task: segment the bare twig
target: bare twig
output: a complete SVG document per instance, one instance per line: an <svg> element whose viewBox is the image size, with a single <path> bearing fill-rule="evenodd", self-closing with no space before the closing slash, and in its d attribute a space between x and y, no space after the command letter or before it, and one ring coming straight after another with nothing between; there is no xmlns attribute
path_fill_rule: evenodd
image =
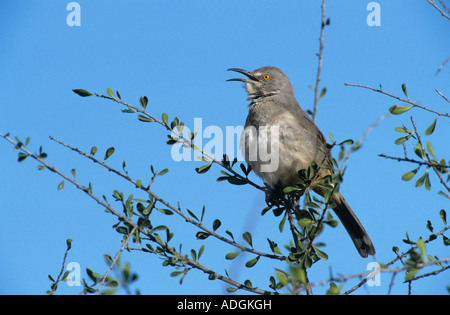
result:
<svg viewBox="0 0 450 315"><path fill-rule="evenodd" d="M440 96L444 98L444 100L445 100L450 103L450 100L437 89L435 89L436 91ZM450 57L449 58L450 60Z"/></svg>
<svg viewBox="0 0 450 315"><path fill-rule="evenodd" d="M440 8L434 3L434 0L425 0L429 3L437 10L441 13L441 15L450 20L450 16L447 14ZM445 6L444 4L445 9L448 11L448 10ZM442 1L441 4L443 4Z"/></svg>

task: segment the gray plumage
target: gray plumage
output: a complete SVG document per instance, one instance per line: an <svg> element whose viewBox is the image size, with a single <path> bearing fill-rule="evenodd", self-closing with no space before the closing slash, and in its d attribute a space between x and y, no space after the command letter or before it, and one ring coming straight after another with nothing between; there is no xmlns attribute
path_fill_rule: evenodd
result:
<svg viewBox="0 0 450 315"><path fill-rule="evenodd" d="M295 98L292 86L287 76L276 67L263 67L252 72L235 68L228 69L244 74L247 78L239 78L227 80L244 82L250 103L249 112L241 139L241 150L247 162L258 176L262 178L267 185L273 188L280 187L294 186L300 182L297 172L302 169L307 169L313 160L318 164L331 164L329 152L326 146L326 141L320 130L301 108ZM359 253L363 258L376 253L369 236L356 216L340 193L334 193L332 197L332 203L336 205L333 209L345 227ZM323 188L315 185L311 189L323 196L324 192ZM321 169L320 178L332 173L326 169ZM263 154L265 149L267 154Z"/></svg>

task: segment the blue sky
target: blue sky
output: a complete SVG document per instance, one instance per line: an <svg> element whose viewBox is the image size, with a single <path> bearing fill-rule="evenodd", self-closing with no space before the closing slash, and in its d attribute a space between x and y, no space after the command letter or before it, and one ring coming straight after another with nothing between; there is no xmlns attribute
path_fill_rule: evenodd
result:
<svg viewBox="0 0 450 315"><path fill-rule="evenodd" d="M76 168L78 181L85 185L91 182L97 196L111 196L114 189L140 195L112 174L50 140L50 135L86 152L96 144L102 156L108 147L114 146L117 152L107 161L119 170L125 159L130 176L149 179L151 164L158 170L169 168L169 173L157 179L151 188L167 201L198 213L206 206L206 223L218 218L223 222L219 232L232 231L238 241L244 242L240 236L247 231L252 233L255 247L268 252L267 236L282 245L288 234L278 232L279 219L270 214L259 216L265 205L263 193L248 186L236 186L215 182L221 171L215 165L205 176L194 173L201 162L173 162L164 129L155 125L138 122L133 115L121 113L118 104L92 97L82 99L71 91L77 88L104 94L107 87L120 91L124 101L137 105L140 96L148 95L150 112L159 118L164 111L172 119L175 115L191 127L195 118L202 118L203 127L214 125L221 127L243 125L247 114L246 94L240 83L224 81L234 76L225 69L236 67L252 70L266 65L277 66L289 76L300 105L305 109L312 108L313 92L307 87L315 83L320 22L320 1L119 1L77 1L81 7L81 26L69 27L66 22L68 1L31 1L2 1L0 5L0 93L1 97L0 132L31 139L29 149L37 152L41 144L48 155L47 162L69 175L72 168ZM450 67L446 67L435 77L436 70L449 55L449 23L427 1L378 1L381 8L381 26L369 27L366 22L368 0L327 1L326 14L332 23L325 31L321 86L328 90L319 103L317 123L325 135L331 132L336 140L359 139L371 124L399 102L368 90L344 86L345 82L376 87L382 84L384 90L402 96L401 84L405 82L411 99L439 111L448 112L448 106L434 89L438 89L449 97ZM0 195L2 214L0 225L0 293L43 294L51 285L46 275L59 273L67 237L74 240L68 259L102 274L107 268L102 254L115 255L121 245L120 236L110 228L117 221L85 195L67 183L61 193L56 188L62 179L48 171L39 171L30 159L17 164L17 153L6 141L0 141ZM341 191L368 231L377 249L376 261L387 262L394 258L392 246L408 249L401 241L407 232L412 240L428 236L425 220L431 220L437 232L443 227L438 212L449 203L436 193L441 187L433 175L431 192L414 188L414 182L403 183L401 176L415 166L379 158L379 153L402 157L403 149L392 142L400 135L393 130L403 124L410 126L409 116L413 115L419 130L425 130L435 118L433 114L414 109L406 114L385 119L369 134L361 149L350 157ZM168 217L156 212L153 223L169 225L175 234L174 244L184 243L183 249L206 247L201 262L222 274L225 268L239 282L250 278L255 286L267 289L274 268L286 268L283 264L262 260L251 270L243 266L251 255L240 255L235 261L224 261L225 254L236 249L210 238L202 242L195 240L196 229L175 216ZM125 252L122 257L140 277L134 287L147 294L222 294L227 286L217 281L209 281L201 271L191 271L181 286L157 257L135 252ZM331 266L334 275L366 272L366 265L374 258L360 259L343 227L335 229L327 229L319 239L327 244L328 261L320 262L310 273L310 281L315 282L328 278ZM448 158L449 122L439 118L437 131L429 137L439 158ZM449 282L445 274L414 283L412 293L443 294ZM380 287L360 289L358 293L387 293L391 275L382 275ZM449 255L442 245L430 244L429 252L442 258ZM405 294L408 290L398 275L392 293ZM82 290L61 284L59 294L74 294Z"/></svg>

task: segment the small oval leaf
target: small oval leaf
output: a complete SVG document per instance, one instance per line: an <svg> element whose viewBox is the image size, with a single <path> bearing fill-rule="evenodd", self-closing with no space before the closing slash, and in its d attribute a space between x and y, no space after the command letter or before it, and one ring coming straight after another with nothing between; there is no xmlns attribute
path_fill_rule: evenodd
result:
<svg viewBox="0 0 450 315"><path fill-rule="evenodd" d="M389 110L393 115L398 115L403 113L411 109L414 106L402 106L394 105L390 107Z"/></svg>

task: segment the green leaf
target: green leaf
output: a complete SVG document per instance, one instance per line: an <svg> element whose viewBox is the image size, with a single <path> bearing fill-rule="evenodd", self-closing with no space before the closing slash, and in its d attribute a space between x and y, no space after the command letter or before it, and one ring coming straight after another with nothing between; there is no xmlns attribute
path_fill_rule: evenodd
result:
<svg viewBox="0 0 450 315"><path fill-rule="evenodd" d="M394 105L390 107L389 110L393 115L398 115L403 113L411 109L414 106L402 106Z"/></svg>
<svg viewBox="0 0 450 315"><path fill-rule="evenodd" d="M221 225L221 221L219 219L215 219L217 220L214 220L213 225L213 231L215 232Z"/></svg>
<svg viewBox="0 0 450 315"><path fill-rule="evenodd" d="M427 174L427 176L425 178L425 186L426 190L428 190L429 191L431 187L431 183L430 181L429 174Z"/></svg>
<svg viewBox="0 0 450 315"><path fill-rule="evenodd" d="M415 146L414 151L418 157L424 159L426 155L425 156L425 152L422 146L419 142L417 142L416 147Z"/></svg>
<svg viewBox="0 0 450 315"><path fill-rule="evenodd" d="M353 145L354 143L354 141L352 139L348 139L340 143L338 144L340 145Z"/></svg>
<svg viewBox="0 0 450 315"><path fill-rule="evenodd" d="M337 286L334 282L331 282L329 286L329 288L326 293L326 295L337 295L339 294L342 287L342 284L341 286Z"/></svg>
<svg viewBox="0 0 450 315"><path fill-rule="evenodd" d="M144 122L154 122L154 119L148 117L143 115L138 115L138 120Z"/></svg>
<svg viewBox="0 0 450 315"><path fill-rule="evenodd" d="M107 159L114 153L115 149L114 147L109 147L111 148L108 148L105 154L104 161Z"/></svg>
<svg viewBox="0 0 450 315"><path fill-rule="evenodd" d="M83 89L73 89L73 92L77 94L82 97L85 97L93 95L93 94Z"/></svg>
<svg viewBox="0 0 450 315"><path fill-rule="evenodd" d="M395 127L394 130L400 133L407 133L411 134L412 132L407 129L407 128L403 126L401 127Z"/></svg>
<svg viewBox="0 0 450 315"><path fill-rule="evenodd" d="M394 142L394 144L398 145L402 144L407 141L410 137L411 136L405 136L403 137L397 138Z"/></svg>
<svg viewBox="0 0 450 315"><path fill-rule="evenodd" d="M228 260L232 260L236 258L241 252L241 251L239 252L231 252L227 254L226 254L225 258Z"/></svg>
<svg viewBox="0 0 450 315"><path fill-rule="evenodd" d="M62 181L61 181L57 188L59 192L60 191L63 189L65 182L65 180L64 180Z"/></svg>
<svg viewBox="0 0 450 315"><path fill-rule="evenodd" d="M20 162L24 161L27 157L28 155L24 153L19 153L18 156L18 162Z"/></svg>
<svg viewBox="0 0 450 315"><path fill-rule="evenodd" d="M108 96L114 99L115 99L115 97L114 93L111 88L108 87L106 90Z"/></svg>
<svg viewBox="0 0 450 315"><path fill-rule="evenodd" d="M156 177L161 176L167 173L168 173L169 170L166 168L165 169L161 171L157 174L156 173Z"/></svg>
<svg viewBox="0 0 450 315"><path fill-rule="evenodd" d="M257 256L257 257L246 262L245 266L248 268L250 268L254 266L258 261L260 257L261 256Z"/></svg>
<svg viewBox="0 0 450 315"><path fill-rule="evenodd" d="M316 248L318 247L314 246L313 247L315 252L320 259L324 260L328 260L328 255L324 252Z"/></svg>
<svg viewBox="0 0 450 315"><path fill-rule="evenodd" d="M408 98L408 96L406 86L404 82L402 85L402 90L406 97Z"/></svg>
<svg viewBox="0 0 450 315"><path fill-rule="evenodd" d="M205 173L211 168L212 164L213 163L208 163L210 164L206 164L200 167L195 169L198 174L202 174Z"/></svg>
<svg viewBox="0 0 450 315"><path fill-rule="evenodd" d="M71 249L71 247L72 239L67 239L66 242L67 247L67 251Z"/></svg>
<svg viewBox="0 0 450 315"><path fill-rule="evenodd" d="M168 115L165 113L163 113L162 116L162 120L165 125L168 126Z"/></svg>
<svg viewBox="0 0 450 315"><path fill-rule="evenodd" d="M417 244L416 242L418 248L423 256L425 256L426 252L425 244L421 237L420 237L417 242Z"/></svg>
<svg viewBox="0 0 450 315"><path fill-rule="evenodd" d="M95 146L94 145L91 149L90 154L91 157L95 155L97 151L97 147Z"/></svg>
<svg viewBox="0 0 450 315"><path fill-rule="evenodd" d="M206 211L205 204L202 209L202 213L201 217L200 222L202 222L205 214L205 209Z"/></svg>
<svg viewBox="0 0 450 315"><path fill-rule="evenodd" d="M283 193L286 194L288 194L295 191L300 191L301 189L297 187L286 187L283 189Z"/></svg>
<svg viewBox="0 0 450 315"><path fill-rule="evenodd" d="M173 215L173 211L172 211L168 209L164 209L156 208L157 210L166 215Z"/></svg>
<svg viewBox="0 0 450 315"><path fill-rule="evenodd" d="M209 237L210 235L209 233L200 231L201 232L197 232L196 236L197 240L203 240Z"/></svg>
<svg viewBox="0 0 450 315"><path fill-rule="evenodd" d="M443 242L445 246L449 246L450 244L450 239L448 238L444 235L443 236Z"/></svg>
<svg viewBox="0 0 450 315"><path fill-rule="evenodd" d="M97 283L97 281L102 279L102 276L99 274L94 272L88 268L86 268L86 272L90 279L94 281L94 283Z"/></svg>
<svg viewBox="0 0 450 315"><path fill-rule="evenodd" d="M406 173L402 176L402 180L407 181L411 180L418 171L420 169L418 168L414 170Z"/></svg>
<svg viewBox="0 0 450 315"><path fill-rule="evenodd" d="M322 88L319 98L321 98L325 95L327 90L325 86L324 88Z"/></svg>
<svg viewBox="0 0 450 315"><path fill-rule="evenodd" d="M427 143L427 148L428 152L432 155L435 160L437 160L437 159L434 152L433 148L430 142L428 140Z"/></svg>
<svg viewBox="0 0 450 315"><path fill-rule="evenodd" d="M298 225L303 228L310 226L314 221L308 218L302 218L298 220Z"/></svg>
<svg viewBox="0 0 450 315"><path fill-rule="evenodd" d="M419 188L424 184L425 180L428 176L428 169L416 182L415 187L418 188Z"/></svg>
<svg viewBox="0 0 450 315"><path fill-rule="evenodd" d="M243 235L243 239L252 247L253 247L252 242L252 237L250 233L249 232L245 232Z"/></svg>
<svg viewBox="0 0 450 315"><path fill-rule="evenodd" d="M284 227L287 215L286 216L286 212L282 220L280 221L279 226L279 231L282 232L283 232Z"/></svg>
<svg viewBox="0 0 450 315"><path fill-rule="evenodd" d="M114 288L112 289L106 289L101 292L101 295L105 295L106 296L110 295L114 295L115 292L118 291L119 288Z"/></svg>
<svg viewBox="0 0 450 315"><path fill-rule="evenodd" d="M140 97L139 101L142 108L145 110L147 106L148 103L148 99L145 95L144 97Z"/></svg>
<svg viewBox="0 0 450 315"><path fill-rule="evenodd" d="M193 212L188 209L187 210L187 211L191 217L193 217L195 220L200 221Z"/></svg>
<svg viewBox="0 0 450 315"><path fill-rule="evenodd" d="M230 231L226 230L225 234L226 232L232 239L234 242L234 237L232 233Z"/></svg>
<svg viewBox="0 0 450 315"><path fill-rule="evenodd" d="M427 220L426 228L432 233L433 233L433 227L431 221Z"/></svg>
<svg viewBox="0 0 450 315"><path fill-rule="evenodd" d="M429 136L430 135L434 132L436 126L437 118L436 116L436 118L433 122L425 131L425 135Z"/></svg>
<svg viewBox="0 0 450 315"><path fill-rule="evenodd" d="M444 209L441 209L439 213L442 220L445 225L447 224L446 215L446 213Z"/></svg>

